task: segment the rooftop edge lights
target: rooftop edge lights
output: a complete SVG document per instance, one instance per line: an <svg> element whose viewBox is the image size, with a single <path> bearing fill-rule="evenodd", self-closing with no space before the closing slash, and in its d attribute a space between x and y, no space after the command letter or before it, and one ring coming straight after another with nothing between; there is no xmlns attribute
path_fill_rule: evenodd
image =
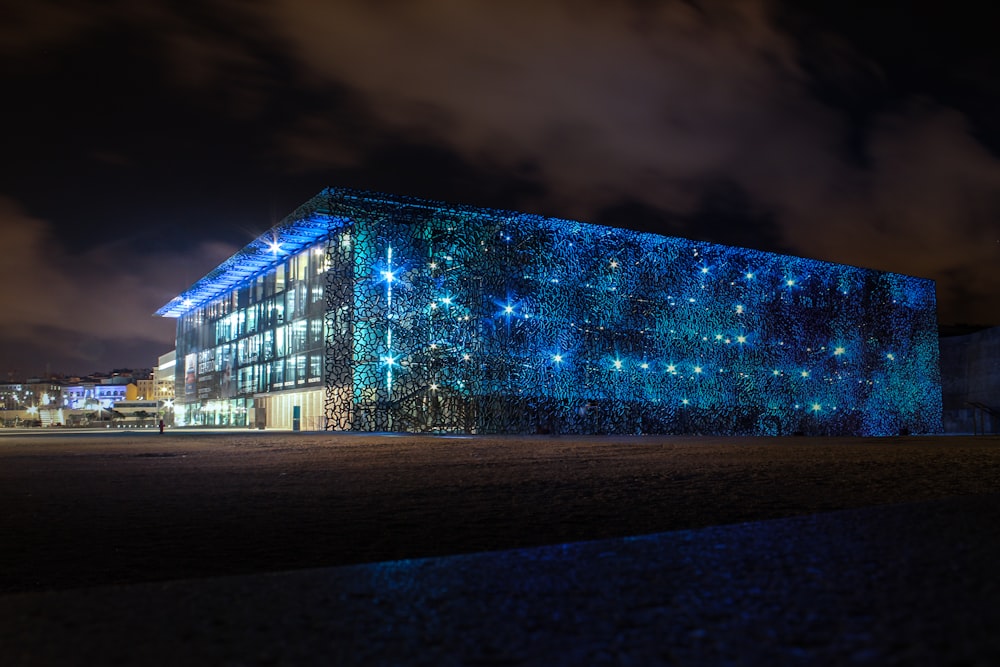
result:
<svg viewBox="0 0 1000 667"><path fill-rule="evenodd" d="M155 312L156 316L175 318L204 305L232 290L262 272L280 263L285 256L293 254L322 239L354 213L372 214L370 207L379 205L400 208L416 208L442 211L458 215L473 213L482 218L551 221L615 230L620 228L499 209L481 208L469 205L457 205L438 201L345 188L327 188L309 200L271 229L243 248ZM361 204L358 210L353 209L351 202ZM778 257L789 256L778 253L767 253ZM711 243L715 246L732 247L725 244ZM273 252L276 245L281 248L281 252ZM750 279L754 274L748 273L746 277Z"/></svg>
<svg viewBox="0 0 1000 667"><path fill-rule="evenodd" d="M327 188L309 200L275 226L223 262L185 291L175 297L155 312L156 316L175 318L204 305L232 290L262 272L280 263L285 256L295 253L326 236L354 213L350 202L358 202L363 206L362 212L369 216L368 208L373 205L429 209L458 213L476 211L479 215L497 218L528 215L514 212L455 205L405 196L397 196L344 188ZM275 254L274 247L279 246L282 250Z"/></svg>
<svg viewBox="0 0 1000 667"><path fill-rule="evenodd" d="M191 310L195 309L232 290L262 272L280 263L288 254L294 254L327 236L331 229L336 228L335 219L322 212L314 210L306 213L306 217L298 217L298 211L230 257L200 280L155 312L156 316L176 318Z"/></svg>

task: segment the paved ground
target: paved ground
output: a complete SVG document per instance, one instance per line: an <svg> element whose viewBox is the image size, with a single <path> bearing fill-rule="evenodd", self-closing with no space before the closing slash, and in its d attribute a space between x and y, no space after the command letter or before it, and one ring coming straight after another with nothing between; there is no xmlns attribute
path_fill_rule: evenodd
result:
<svg viewBox="0 0 1000 667"><path fill-rule="evenodd" d="M0 439L0 592L0 653L14 664L109 663L291 664L295 663L564 664L1000 664L995 628L1000 627L1000 531L1000 438L786 439L618 438L433 438L402 436L337 436L248 432L222 435L127 434ZM467 556L332 568L328 566L448 554ZM473 552L560 543L549 547L490 553Z"/></svg>

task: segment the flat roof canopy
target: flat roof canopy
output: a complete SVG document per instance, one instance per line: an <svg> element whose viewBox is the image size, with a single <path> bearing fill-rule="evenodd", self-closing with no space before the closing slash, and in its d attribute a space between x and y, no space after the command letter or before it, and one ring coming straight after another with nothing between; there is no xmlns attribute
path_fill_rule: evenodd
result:
<svg viewBox="0 0 1000 667"><path fill-rule="evenodd" d="M327 236L331 228L336 226L328 213L316 210L310 211L303 217L296 217L301 209L233 255L189 288L156 311L155 315L176 318L193 309L204 305L214 299L233 290L260 273L278 264L290 254L294 254Z"/></svg>

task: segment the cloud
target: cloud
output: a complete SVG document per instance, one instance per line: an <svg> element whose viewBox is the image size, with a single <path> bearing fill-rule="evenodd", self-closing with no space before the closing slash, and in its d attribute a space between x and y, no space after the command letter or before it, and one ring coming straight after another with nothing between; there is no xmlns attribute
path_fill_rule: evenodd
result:
<svg viewBox="0 0 1000 667"><path fill-rule="evenodd" d="M66 251L50 223L28 215L11 199L0 196L0 234L8 251L0 268L0 312L4 313L0 336L3 370L14 369L29 373L43 369L20 367L24 359L48 359L54 362L53 369L85 372L129 365L152 367L157 355L173 349L175 321L153 317L154 311L237 249L221 244L202 244L183 254L139 255L123 245L103 245L78 255ZM122 358L123 350L131 353L133 358Z"/></svg>
<svg viewBox="0 0 1000 667"><path fill-rule="evenodd" d="M86 8L52 0L40 0L30 3L9 3L5 6L3 19L0 23L0 54L17 55L39 51L53 45L57 45L76 38L80 33L94 26L94 18ZM30 66L30 58L24 64Z"/></svg>
<svg viewBox="0 0 1000 667"><path fill-rule="evenodd" d="M812 256L938 279L942 321L965 317L980 322L996 322L1000 281L1000 188L1000 162L973 138L964 117L955 111L927 103L917 103L899 113L880 116L870 140L871 166L863 169L842 169L828 184L841 184L803 199L792 198L788 219L812 222L808 225L787 225L787 238L794 247Z"/></svg>
<svg viewBox="0 0 1000 667"><path fill-rule="evenodd" d="M316 0L215 0L196 10L165 2L126 3L104 14L92 14L87 4L31 3L51 24L28 20L36 9L21 9L22 46L71 39L108 19L145 33L163 53L176 86L211 91L235 118L280 109L281 124L266 126L286 170L340 173L385 154L385 141L450 151L479 173L522 173L526 164L537 187L524 187L514 204L521 208L629 226L632 211L648 226L660 218L671 221L663 231L701 238L720 232L745 244L937 279L942 320L974 319L999 325L1000 211L997 158L976 141L960 111L924 99L880 109L859 132L858 120L816 93L820 87L857 107L887 84L882 70L838 35L820 33L807 54L778 21L781 5L767 0L683 2L470 2L466 0L378 0L363 2ZM713 204L720 196L748 209L743 217Z"/></svg>
<svg viewBox="0 0 1000 667"><path fill-rule="evenodd" d="M908 108L884 111L868 127L869 164L861 164L848 152L849 119L813 95L814 81L800 68L796 44L772 19L775 6L765 2L647 3L472 3L450 0L397 3L328 3L317 0L289 0L268 5L272 21L310 76L355 91L384 126L424 141L447 145L474 164L535 164L548 209L585 220L632 203L690 220L705 219L697 212L721 182L745 194L748 207L768 211L764 242L807 256L938 279L943 319L966 317L997 323L998 301L998 161L971 136L961 112L915 100ZM865 95L884 83L877 67L841 40L829 36L823 57L825 73L834 71L843 96L863 84ZM316 161L314 142L287 142L288 151Z"/></svg>
<svg viewBox="0 0 1000 667"><path fill-rule="evenodd" d="M759 7L749 3L715 3L706 11L681 2L639 9L625 3L471 3L443 0L396 4L374 3L333 3L293 0L271 4L274 20L297 57L314 76L344 85L362 95L371 111L384 125L430 142L448 144L471 160L513 165L537 160L563 207L572 213L589 212L623 193L641 189L647 202L680 210L694 206L698 195L687 185L713 173L747 148L748 139L773 127L785 102L779 90L785 83L773 74L775 66L794 72L787 43L770 28Z"/></svg>

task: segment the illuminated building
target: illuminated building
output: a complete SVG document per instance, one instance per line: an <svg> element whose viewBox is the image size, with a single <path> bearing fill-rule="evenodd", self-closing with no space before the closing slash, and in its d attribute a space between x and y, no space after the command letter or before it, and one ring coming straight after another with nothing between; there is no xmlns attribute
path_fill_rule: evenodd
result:
<svg viewBox="0 0 1000 667"><path fill-rule="evenodd" d="M25 383L0 383L0 426L15 426L27 424L36 424L46 426L63 423L63 385L54 382L29 380Z"/></svg>
<svg viewBox="0 0 1000 667"><path fill-rule="evenodd" d="M158 357L158 363L154 373L154 392L152 395L156 400L163 401L173 401L175 394L176 354L175 349Z"/></svg>
<svg viewBox="0 0 1000 667"><path fill-rule="evenodd" d="M930 280L776 254L538 216L332 188L321 193L158 311L159 316L177 317L176 411L178 424L255 425L371 431L781 434L797 433L879 435L941 431L941 405L934 283Z"/></svg>
<svg viewBox="0 0 1000 667"><path fill-rule="evenodd" d="M128 389L128 385L121 382L114 383L108 382L97 382L89 381L66 386L63 391L66 407L75 410L100 409L104 410L111 409L116 401L125 400Z"/></svg>

